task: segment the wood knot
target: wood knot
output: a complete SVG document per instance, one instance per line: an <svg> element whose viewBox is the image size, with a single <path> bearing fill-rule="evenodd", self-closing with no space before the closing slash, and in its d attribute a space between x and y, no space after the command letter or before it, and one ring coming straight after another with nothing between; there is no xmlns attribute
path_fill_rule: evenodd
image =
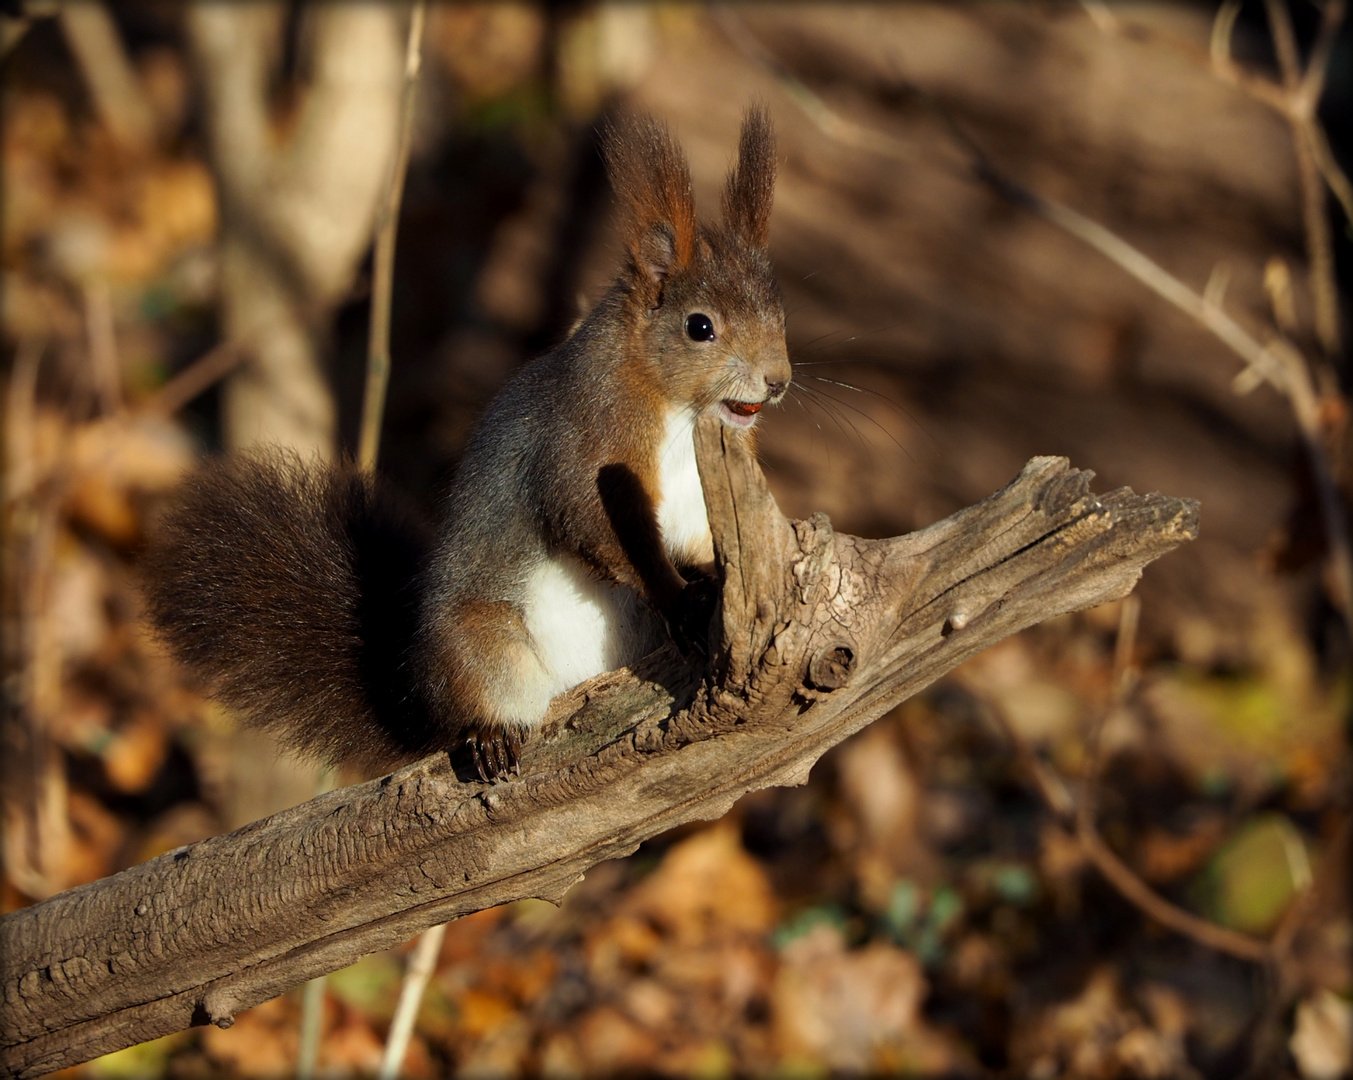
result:
<svg viewBox="0 0 1353 1080"><path fill-rule="evenodd" d="M215 987L208 990L199 1004L193 1022L197 1024L206 1023L214 1025L222 1029L230 1028L234 1023L235 1002L233 996L223 988Z"/></svg>
<svg viewBox="0 0 1353 1080"><path fill-rule="evenodd" d="M853 647L849 642L837 641L824 646L816 652L810 662L808 670L808 682L811 687L827 691L838 689L847 685L853 675L857 665L857 657Z"/></svg>

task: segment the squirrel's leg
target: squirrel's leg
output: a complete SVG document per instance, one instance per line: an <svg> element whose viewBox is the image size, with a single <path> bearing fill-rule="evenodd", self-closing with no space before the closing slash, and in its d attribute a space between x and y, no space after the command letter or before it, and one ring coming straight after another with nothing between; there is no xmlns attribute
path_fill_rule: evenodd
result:
<svg viewBox="0 0 1353 1080"><path fill-rule="evenodd" d="M540 722L556 690L555 680L539 660L521 610L507 602L467 601L452 605L440 614L431 630L429 663L431 704L437 715L447 718L448 727L464 740L480 777L488 781L518 769L519 756L526 733Z"/></svg>
<svg viewBox="0 0 1353 1080"><path fill-rule="evenodd" d="M432 706L437 715L451 718L453 730L464 735L480 775L488 779L515 771L524 736L540 724L553 697L588 679L632 662L662 644L661 628L634 589L598 578L580 558L562 554L541 559L522 573L519 602L472 600L453 602L437 613L428 633Z"/></svg>

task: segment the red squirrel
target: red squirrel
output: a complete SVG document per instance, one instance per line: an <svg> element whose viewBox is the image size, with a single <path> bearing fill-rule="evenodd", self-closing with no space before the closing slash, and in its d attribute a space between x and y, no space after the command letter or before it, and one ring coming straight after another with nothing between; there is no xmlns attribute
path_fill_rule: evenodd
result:
<svg viewBox="0 0 1353 1080"><path fill-rule="evenodd" d="M352 464L310 469L276 455L241 456L200 468L162 522L146 563L150 613L172 650L251 721L279 732L293 747L336 763L380 768L465 742L482 779L496 779L517 768L522 739L540 723L552 698L587 678L632 663L672 636L684 652L702 651L712 611L713 548L694 451L694 419L709 412L750 443L763 405L780 402L791 380L782 304L766 250L775 172L774 137L766 110L752 107L743 118L737 162L726 179L721 226L697 223L687 161L664 124L634 117L611 126L603 143L608 172L623 213L624 264L615 283L561 345L516 371L479 418L442 509L443 525L431 540Z"/></svg>

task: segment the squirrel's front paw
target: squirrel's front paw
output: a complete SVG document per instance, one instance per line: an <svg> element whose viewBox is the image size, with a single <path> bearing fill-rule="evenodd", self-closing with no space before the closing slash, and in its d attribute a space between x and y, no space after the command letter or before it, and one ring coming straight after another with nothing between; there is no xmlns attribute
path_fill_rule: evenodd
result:
<svg viewBox="0 0 1353 1080"><path fill-rule="evenodd" d="M520 775L520 755L524 740L524 732L515 726L505 728L486 724L473 727L466 733L466 743L479 776L483 781L491 781L507 777L511 772Z"/></svg>
<svg viewBox="0 0 1353 1080"><path fill-rule="evenodd" d="M709 628L719 600L719 585L714 579L700 576L687 583L680 596L675 612L668 619L668 628L675 644L686 657L706 658L709 650Z"/></svg>

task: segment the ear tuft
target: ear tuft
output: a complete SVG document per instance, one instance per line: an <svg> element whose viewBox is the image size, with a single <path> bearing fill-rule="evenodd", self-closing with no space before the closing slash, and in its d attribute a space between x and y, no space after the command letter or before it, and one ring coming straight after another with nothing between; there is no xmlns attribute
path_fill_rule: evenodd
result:
<svg viewBox="0 0 1353 1080"><path fill-rule="evenodd" d="M726 224L738 236L753 247L765 248L768 242L770 216L776 172L776 153L774 132L768 111L764 104L759 103L748 108L744 115L741 131L737 165L728 175L723 200L723 211Z"/></svg>
<svg viewBox="0 0 1353 1080"><path fill-rule="evenodd" d="M668 274L687 265L692 257L696 228L689 167L685 157L665 125L649 116L625 116L609 122L603 133L603 150L611 183L625 213L624 240L637 272L654 284L660 284Z"/></svg>

